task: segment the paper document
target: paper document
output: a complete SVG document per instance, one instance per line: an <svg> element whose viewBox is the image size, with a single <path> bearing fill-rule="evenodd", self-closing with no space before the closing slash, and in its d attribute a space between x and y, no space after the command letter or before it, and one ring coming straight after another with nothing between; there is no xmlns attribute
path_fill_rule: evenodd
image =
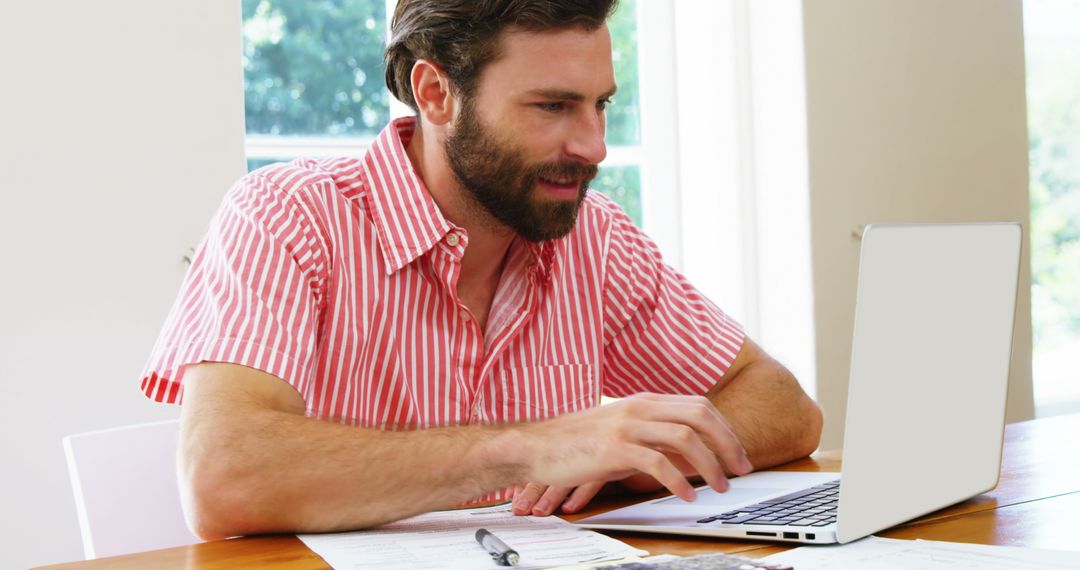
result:
<svg viewBox="0 0 1080 570"><path fill-rule="evenodd" d="M517 569L543 568L619 559L633 555L649 554L601 534L574 526L556 517L514 516L508 504L501 506L428 513L369 530L334 534L304 534L297 537L336 570L429 568L441 570L490 568L506 570L506 566L498 566L475 539L475 531L481 527L490 531L519 553L520 559Z"/></svg>
<svg viewBox="0 0 1080 570"><path fill-rule="evenodd" d="M801 547L764 558L767 562L788 564L800 570L837 569L886 570L898 569L913 570L979 569L1012 570L1063 570L1080 568L1080 552L918 540L903 540L869 537L846 545Z"/></svg>

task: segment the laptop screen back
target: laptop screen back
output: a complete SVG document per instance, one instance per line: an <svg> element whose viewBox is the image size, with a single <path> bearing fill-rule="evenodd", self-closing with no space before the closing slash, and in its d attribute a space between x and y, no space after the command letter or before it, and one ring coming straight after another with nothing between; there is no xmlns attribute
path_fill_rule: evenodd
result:
<svg viewBox="0 0 1080 570"><path fill-rule="evenodd" d="M965 499L995 487L999 471L1021 244L1021 225L1013 223L869 226L864 234L860 261L844 445L843 484L840 497L837 535L840 542L850 541Z"/></svg>

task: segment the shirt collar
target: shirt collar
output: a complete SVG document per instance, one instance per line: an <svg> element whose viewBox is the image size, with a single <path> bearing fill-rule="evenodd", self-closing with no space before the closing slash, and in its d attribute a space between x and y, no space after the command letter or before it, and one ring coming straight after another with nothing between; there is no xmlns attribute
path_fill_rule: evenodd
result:
<svg viewBox="0 0 1080 570"><path fill-rule="evenodd" d="M369 214L372 218L379 236L379 244L387 266L387 275L392 274L427 252L454 228L444 217L422 181L414 169L405 149L417 126L414 117L394 119L376 138L364 157L364 174L368 191L364 193Z"/></svg>
<svg viewBox="0 0 1080 570"><path fill-rule="evenodd" d="M387 275L393 274L429 251L450 232L455 230L465 232L445 219L431 195L415 170L405 148L418 126L414 117L404 117L392 121L377 137L364 157L364 176L368 191L364 193L367 208L379 236L379 245L387 265ZM543 280L548 280L556 246L562 239L535 243L516 238L524 243L532 259L532 269Z"/></svg>

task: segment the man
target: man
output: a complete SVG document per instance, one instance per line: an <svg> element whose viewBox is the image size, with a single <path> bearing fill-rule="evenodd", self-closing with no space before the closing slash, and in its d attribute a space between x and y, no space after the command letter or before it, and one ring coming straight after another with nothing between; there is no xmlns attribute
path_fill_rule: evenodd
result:
<svg viewBox="0 0 1080 570"><path fill-rule="evenodd" d="M386 127L363 159L304 160L257 170L232 187L201 246L143 377L142 390L157 401L183 402L179 462L184 507L194 532L206 538L270 532L315 532L362 528L453 505L512 499L516 514L578 511L609 481L634 490L668 489L688 501L695 495L689 477L698 476L718 491L727 489L727 477L805 456L818 445L821 413L784 368L743 335L742 329L662 262L656 247L613 202L586 189L604 155L604 109L616 89L606 20L614 1L400 0L387 53L387 86L418 115ZM626 398L599 408L600 394Z"/></svg>

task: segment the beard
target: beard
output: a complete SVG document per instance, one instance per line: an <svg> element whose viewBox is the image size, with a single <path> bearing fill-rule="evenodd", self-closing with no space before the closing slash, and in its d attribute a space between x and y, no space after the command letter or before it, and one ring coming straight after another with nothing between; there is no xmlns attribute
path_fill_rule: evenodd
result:
<svg viewBox="0 0 1080 570"><path fill-rule="evenodd" d="M572 230L590 181L597 175L598 166L571 161L563 161L531 164L526 160L524 151L513 143L500 139L480 122L471 103L467 101L463 106L456 126L445 142L444 148L451 170L465 191L472 210L480 212L482 216L512 230L529 242L538 242L562 237ZM580 180L578 196L571 200L546 200L536 198L536 190L541 179L552 180Z"/></svg>

